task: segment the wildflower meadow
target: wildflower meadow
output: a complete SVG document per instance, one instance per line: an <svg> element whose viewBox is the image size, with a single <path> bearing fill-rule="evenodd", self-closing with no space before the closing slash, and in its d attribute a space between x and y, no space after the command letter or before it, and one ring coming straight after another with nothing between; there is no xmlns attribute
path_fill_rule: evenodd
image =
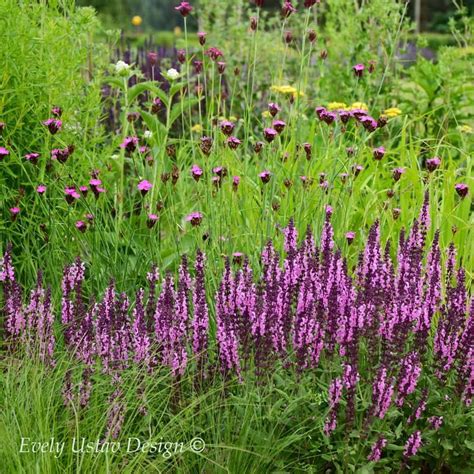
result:
<svg viewBox="0 0 474 474"><path fill-rule="evenodd" d="M474 17L468 5L454 2L438 36L420 30L420 2L373 0L236 1L220 0L139 2L123 27L119 4L68 0L0 0L0 472L5 473L402 473L474 473L474 225L472 195L474 191Z"/></svg>

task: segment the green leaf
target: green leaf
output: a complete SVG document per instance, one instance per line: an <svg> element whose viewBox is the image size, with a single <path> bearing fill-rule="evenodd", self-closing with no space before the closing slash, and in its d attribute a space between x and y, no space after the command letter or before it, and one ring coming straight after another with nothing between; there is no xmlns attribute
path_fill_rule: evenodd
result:
<svg viewBox="0 0 474 474"><path fill-rule="evenodd" d="M167 133L165 125L161 123L159 119L155 116L145 111L141 111L141 115L143 119L149 130L153 132L156 138L157 142L159 142L163 140Z"/></svg>
<svg viewBox="0 0 474 474"><path fill-rule="evenodd" d="M469 450L474 451L474 443L473 441L465 440L464 443L467 447Z"/></svg>

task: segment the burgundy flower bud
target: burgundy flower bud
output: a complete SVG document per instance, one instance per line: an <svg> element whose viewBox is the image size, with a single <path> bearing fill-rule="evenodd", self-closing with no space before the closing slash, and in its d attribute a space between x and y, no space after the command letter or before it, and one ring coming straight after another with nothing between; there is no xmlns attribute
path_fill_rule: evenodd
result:
<svg viewBox="0 0 474 474"><path fill-rule="evenodd" d="M169 180L171 176L170 173L166 172L161 174L161 180L163 184L166 184Z"/></svg>
<svg viewBox="0 0 474 474"><path fill-rule="evenodd" d="M138 145L139 141L137 137L133 136L129 136L124 139L124 140L120 145L120 147L124 149L127 154L129 154L133 153L136 149Z"/></svg>
<svg viewBox="0 0 474 474"><path fill-rule="evenodd" d="M205 32L198 32L197 34L200 46L204 46L206 42L207 33Z"/></svg>
<svg viewBox="0 0 474 474"><path fill-rule="evenodd" d="M163 105L163 104L160 98L154 98L152 104L151 109L152 113L156 114L162 109Z"/></svg>
<svg viewBox="0 0 474 474"><path fill-rule="evenodd" d="M258 27L258 19L254 16L250 18L250 27L251 31L256 31Z"/></svg>
<svg viewBox="0 0 474 474"><path fill-rule="evenodd" d="M320 53L320 59L323 60L327 59L328 55L328 51L325 49L323 49Z"/></svg>
<svg viewBox="0 0 474 474"><path fill-rule="evenodd" d="M223 74L225 71L226 67L226 63L222 61L218 61L220 62L217 62L217 66L218 72L219 74Z"/></svg>
<svg viewBox="0 0 474 474"><path fill-rule="evenodd" d="M286 44L290 44L291 43L293 39L293 35L291 31L285 31L284 36L284 40Z"/></svg>
<svg viewBox="0 0 474 474"><path fill-rule="evenodd" d="M309 42L313 43L315 42L317 38L317 34L316 33L313 29L309 29L307 33L307 35Z"/></svg>
<svg viewBox="0 0 474 474"><path fill-rule="evenodd" d="M173 158L177 157L176 156L176 146L173 144L168 144L166 147L166 152L168 157Z"/></svg>
<svg viewBox="0 0 474 474"><path fill-rule="evenodd" d="M179 6L175 7L175 10L179 12L183 17L185 17L189 15L193 9L191 5L190 6L189 2L182 1Z"/></svg>
<svg viewBox="0 0 474 474"><path fill-rule="evenodd" d="M195 60L193 63L194 67L194 70L197 75L198 75L202 72L203 68L203 62L199 60Z"/></svg>
<svg viewBox="0 0 474 474"><path fill-rule="evenodd" d="M238 190L238 187L240 183L240 177L238 176L233 176L232 183L233 190L236 191Z"/></svg>
<svg viewBox="0 0 474 474"><path fill-rule="evenodd" d="M387 190L387 197L390 199L394 197L395 196L395 192L391 189Z"/></svg>
<svg viewBox="0 0 474 474"><path fill-rule="evenodd" d="M459 183L455 185L455 189L458 195L463 199L467 196L469 192L469 188L466 184L462 183Z"/></svg>
<svg viewBox="0 0 474 474"><path fill-rule="evenodd" d="M127 121L131 123L136 121L139 120L140 116L141 115L137 112L131 112L127 114Z"/></svg>
<svg viewBox="0 0 474 474"><path fill-rule="evenodd" d="M361 78L365 69L365 66L362 64L357 64L352 67L354 73L356 77Z"/></svg>
<svg viewBox="0 0 474 474"><path fill-rule="evenodd" d="M211 60L216 61L217 61L217 59L223 56L223 54L219 49L215 47L212 47L208 49L205 54L211 58Z"/></svg>
<svg viewBox="0 0 474 474"><path fill-rule="evenodd" d="M341 110L337 112L339 113L338 114L340 119L343 124L347 124L351 117L351 113L347 111Z"/></svg>
<svg viewBox="0 0 474 474"><path fill-rule="evenodd" d="M238 77L238 75L239 77L241 72L239 67L235 67L234 70L234 76Z"/></svg>
<svg viewBox="0 0 474 474"><path fill-rule="evenodd" d="M339 175L341 180L342 184L345 184L347 181L349 176L348 173L342 173Z"/></svg>
<svg viewBox="0 0 474 474"><path fill-rule="evenodd" d="M384 157L385 153L386 152L384 147L382 146L374 149L373 150L373 156L375 160L380 161Z"/></svg>
<svg viewBox="0 0 474 474"><path fill-rule="evenodd" d="M159 216L155 214L151 213L147 215L147 226L149 229L153 228L159 219Z"/></svg>
<svg viewBox="0 0 474 474"><path fill-rule="evenodd" d="M4 122L0 122L0 134L1 136L4 130L5 130L6 124Z"/></svg>
<svg viewBox="0 0 474 474"><path fill-rule="evenodd" d="M225 120L221 122L220 126L221 130L224 134L224 135L229 136L231 135L235 127L235 124L232 122Z"/></svg>
<svg viewBox="0 0 474 474"><path fill-rule="evenodd" d="M201 151L206 155L210 155L213 143L212 137L204 136L202 138L201 136L200 147Z"/></svg>
<svg viewBox="0 0 474 474"><path fill-rule="evenodd" d="M394 220L397 220L399 217L401 213L401 209L397 208L394 208L392 211L392 215Z"/></svg>
<svg viewBox="0 0 474 474"><path fill-rule="evenodd" d="M272 204L272 208L276 213L280 208L281 206L279 202L275 201L273 201Z"/></svg>
<svg viewBox="0 0 474 474"><path fill-rule="evenodd" d="M337 116L335 113L326 111L321 114L321 119L328 125L330 125L336 120Z"/></svg>
<svg viewBox="0 0 474 474"><path fill-rule="evenodd" d="M171 174L172 184L174 185L176 184L178 180L180 175L179 168L175 165L173 165L172 173Z"/></svg>
<svg viewBox="0 0 474 474"><path fill-rule="evenodd" d="M254 0L257 7L261 8L261 6L262 8L264 4L264 0Z"/></svg>
<svg viewBox="0 0 474 474"><path fill-rule="evenodd" d="M284 185L287 189L291 188L293 184L292 180L288 179L285 179L283 183Z"/></svg>
<svg viewBox="0 0 474 474"><path fill-rule="evenodd" d="M215 176L211 178L211 181L214 187L219 188L221 187L221 177L217 176Z"/></svg>
<svg viewBox="0 0 474 474"><path fill-rule="evenodd" d="M378 118L377 122L377 126L378 128L382 128L387 125L388 120L386 116L382 115Z"/></svg>
<svg viewBox="0 0 474 474"><path fill-rule="evenodd" d="M51 135L55 135L58 131L60 131L62 126L62 122L60 120L51 118L43 122L43 123L48 129L51 134Z"/></svg>
<svg viewBox="0 0 474 474"><path fill-rule="evenodd" d="M404 175L405 171L405 168L395 168L392 173L393 178L395 181L399 181L403 173Z"/></svg>
<svg viewBox="0 0 474 474"><path fill-rule="evenodd" d="M351 231L350 231L346 233L345 236L348 244L351 245L353 241L355 238L355 232Z"/></svg>
<svg viewBox="0 0 474 474"><path fill-rule="evenodd" d="M312 147L310 143L304 143L303 146L304 151L306 155L307 160L310 160L312 156Z"/></svg>
<svg viewBox="0 0 474 474"><path fill-rule="evenodd" d="M319 174L319 183L321 184L325 181L326 177L326 173L322 172L320 173Z"/></svg>
<svg viewBox="0 0 474 474"><path fill-rule="evenodd" d="M305 0L304 3L304 7L306 8L310 8L314 6L315 4L320 2L320 0Z"/></svg>
<svg viewBox="0 0 474 474"><path fill-rule="evenodd" d="M272 142L278 134L277 130L276 130L272 128L265 128L264 131L264 136L267 142Z"/></svg>
<svg viewBox="0 0 474 474"><path fill-rule="evenodd" d="M36 165L40 156L40 154L38 153L30 153L25 155L25 159L34 165ZM0 151L0 160L2 157L1 152L1 148Z"/></svg>
<svg viewBox="0 0 474 474"><path fill-rule="evenodd" d="M284 121L280 120L275 120L272 125L273 127L278 133L282 133L285 127L286 127L286 123Z"/></svg>
<svg viewBox="0 0 474 474"><path fill-rule="evenodd" d="M149 61L152 66L156 65L158 60L158 54L155 52L150 51L149 53L148 51L147 57Z"/></svg>
<svg viewBox="0 0 474 474"><path fill-rule="evenodd" d="M347 156L349 156L349 157L354 155L355 153L355 149L352 147L347 147L346 150Z"/></svg>
<svg viewBox="0 0 474 474"><path fill-rule="evenodd" d="M85 199L87 197L89 189L87 186L81 186L80 185L79 190Z"/></svg>
<svg viewBox="0 0 474 474"><path fill-rule="evenodd" d="M279 113L281 109L279 105L276 103L271 102L271 103L268 104L268 110L270 113L272 117L274 117Z"/></svg>
<svg viewBox="0 0 474 474"><path fill-rule="evenodd" d="M80 220L75 223L75 225L76 229L83 233L87 230L87 226L85 222Z"/></svg>
<svg viewBox="0 0 474 474"><path fill-rule="evenodd" d="M259 174L259 176L263 184L267 184L270 181L272 174L270 171L266 170Z"/></svg>
<svg viewBox="0 0 474 474"><path fill-rule="evenodd" d="M234 150L237 149L241 142L237 137L231 136L227 138L226 142L229 147L230 148Z"/></svg>
<svg viewBox="0 0 474 474"><path fill-rule="evenodd" d="M225 167L219 166L212 169L213 173L214 173L220 177L224 177L227 176L227 170Z"/></svg>
<svg viewBox="0 0 474 474"><path fill-rule="evenodd" d="M60 107L56 106L54 106L51 110L52 115L58 118L60 118L62 115L62 109Z"/></svg>
<svg viewBox="0 0 474 474"><path fill-rule="evenodd" d="M236 252L232 254L233 259L233 263L237 265L241 265L243 261L244 254L239 252Z"/></svg>
<svg viewBox="0 0 474 474"><path fill-rule="evenodd" d="M202 213L198 212L193 212L186 217L186 221L191 223L192 226L195 227L199 226L201 224L203 217Z"/></svg>
<svg viewBox="0 0 474 474"><path fill-rule="evenodd" d="M254 144L254 149L255 153L259 154L262 150L264 146L264 143L260 141L259 141Z"/></svg>
<svg viewBox="0 0 474 474"><path fill-rule="evenodd" d="M177 60L182 64L184 64L186 60L186 51L183 49L179 49L177 52Z"/></svg>
<svg viewBox="0 0 474 474"><path fill-rule="evenodd" d="M319 107L316 107L315 112L319 119L322 120L323 114L327 112L326 108L321 106L317 106Z"/></svg>
<svg viewBox="0 0 474 474"><path fill-rule="evenodd" d="M441 164L441 159L438 157L434 157L427 160L426 161L426 167L428 170L428 171L432 172L439 168Z"/></svg>
<svg viewBox="0 0 474 474"><path fill-rule="evenodd" d="M376 61L374 60L369 60L369 63L368 72L371 74L375 71Z"/></svg>
<svg viewBox="0 0 474 474"><path fill-rule="evenodd" d="M366 115L367 116L361 116L359 120L363 127L370 132L374 132L377 128L378 126L378 122L370 116Z"/></svg>
<svg viewBox="0 0 474 474"><path fill-rule="evenodd" d="M18 207L13 207L9 209L11 216L11 220L14 221L15 221L20 212L20 208Z"/></svg>
<svg viewBox="0 0 474 474"><path fill-rule="evenodd" d="M296 8L293 6L291 1L285 1L282 7L281 13L283 17L287 18L292 15L291 14L296 12Z"/></svg>
<svg viewBox="0 0 474 474"><path fill-rule="evenodd" d="M137 188L144 197L150 190L151 190L153 186L150 182L146 180L143 180L138 183Z"/></svg>
<svg viewBox="0 0 474 474"><path fill-rule="evenodd" d="M356 178L358 176L363 169L363 166L361 165L354 165L352 168L353 172Z"/></svg>

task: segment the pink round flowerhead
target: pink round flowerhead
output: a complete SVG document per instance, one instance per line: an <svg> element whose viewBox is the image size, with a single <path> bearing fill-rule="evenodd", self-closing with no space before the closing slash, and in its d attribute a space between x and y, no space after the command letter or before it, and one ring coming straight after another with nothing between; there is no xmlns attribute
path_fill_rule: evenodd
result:
<svg viewBox="0 0 474 474"><path fill-rule="evenodd" d="M177 50L177 60L182 64L184 64L186 60L186 52L184 49L181 49Z"/></svg>
<svg viewBox="0 0 474 474"><path fill-rule="evenodd" d="M7 125L3 122L0 122L0 135L2 134L6 126Z"/></svg>
<svg viewBox="0 0 474 474"><path fill-rule="evenodd" d="M147 215L147 227L151 229L152 228L153 228L159 219L159 216L155 214L151 213Z"/></svg>
<svg viewBox="0 0 474 474"><path fill-rule="evenodd" d="M321 121L322 119L323 114L327 112L326 108L322 106L317 106L315 110L316 114Z"/></svg>
<svg viewBox="0 0 474 474"><path fill-rule="evenodd" d="M212 59L210 60L217 61L221 56L222 58L223 54L218 48L214 47L211 47L204 53Z"/></svg>
<svg viewBox="0 0 474 474"><path fill-rule="evenodd" d="M51 118L43 122L43 126L44 125L48 128L49 132L53 135L60 131L62 126L62 124L61 120Z"/></svg>
<svg viewBox="0 0 474 474"><path fill-rule="evenodd" d="M84 221L80 220L75 223L75 225L76 229L83 233L87 230L87 225Z"/></svg>
<svg viewBox="0 0 474 474"><path fill-rule="evenodd" d="M35 165L38 163L38 159L40 156L40 154L38 153L30 153L25 155L25 159L34 165Z"/></svg>
<svg viewBox="0 0 474 474"><path fill-rule="evenodd" d="M36 191L38 194L42 195L46 192L47 188L45 185L42 184L37 186Z"/></svg>
<svg viewBox="0 0 474 474"><path fill-rule="evenodd" d="M355 76L359 78L363 76L363 73L365 69L365 66L362 64L357 64L355 65L354 65L352 69L353 69Z"/></svg>
<svg viewBox="0 0 474 474"><path fill-rule="evenodd" d="M272 102L268 104L268 110L270 113L272 117L274 117L281 111L281 107L276 103Z"/></svg>
<svg viewBox="0 0 474 474"><path fill-rule="evenodd" d="M79 187L79 190L83 196L84 197L86 197L88 193L89 189L88 187L83 185Z"/></svg>
<svg viewBox="0 0 474 474"><path fill-rule="evenodd" d="M64 189L66 203L71 204L80 198L80 194L76 191L75 187L69 186Z"/></svg>
<svg viewBox="0 0 474 474"><path fill-rule="evenodd" d="M190 2L186 2L182 1L176 8L175 6L175 10L179 12L183 17L187 17L191 12L193 9L193 7L188 3Z"/></svg>
<svg viewBox="0 0 474 474"><path fill-rule="evenodd" d="M333 123L337 118L337 114L333 112L330 112L326 111L322 113L320 117L325 123L329 125Z"/></svg>
<svg viewBox="0 0 474 474"><path fill-rule="evenodd" d="M20 212L20 208L18 207L13 207L9 209L11 215L12 221L16 220L17 217Z"/></svg>
<svg viewBox="0 0 474 474"><path fill-rule="evenodd" d="M197 182L199 181L203 174L203 170L196 164L194 164L191 169L191 174L194 180Z"/></svg>
<svg viewBox="0 0 474 474"><path fill-rule="evenodd" d="M286 123L282 120L275 120L272 125L275 130L279 133L282 133L285 127L286 127Z"/></svg>
<svg viewBox="0 0 474 474"><path fill-rule="evenodd" d="M207 33L205 32L198 32L197 34L200 46L204 46L206 42Z"/></svg>
<svg viewBox="0 0 474 474"><path fill-rule="evenodd" d="M93 189L99 187L102 183L102 181L100 179L96 178L92 178L89 182L89 184L92 190Z"/></svg>
<svg viewBox="0 0 474 474"><path fill-rule="evenodd" d="M152 66L156 65L158 61L158 54L155 52L151 51L147 53L147 57L149 61Z"/></svg>
<svg viewBox="0 0 474 474"><path fill-rule="evenodd" d="M224 74L226 66L226 63L222 61L218 61L217 64L218 73L220 74Z"/></svg>
<svg viewBox="0 0 474 474"><path fill-rule="evenodd" d="M94 220L94 215L91 213L87 213L86 216L85 216L88 221L91 222Z"/></svg>
<svg viewBox="0 0 474 474"><path fill-rule="evenodd" d="M121 148L125 149L125 151L129 154L133 153L136 149L138 145L139 142L138 137L126 137L122 143L120 145Z"/></svg>
<svg viewBox="0 0 474 474"><path fill-rule="evenodd" d="M2 147L0 147L0 161L4 159L5 157L9 156L10 152L6 148Z"/></svg>
<svg viewBox="0 0 474 474"><path fill-rule="evenodd" d="M339 110L338 113L340 119L343 124L347 124L352 116L350 112L343 110Z"/></svg>
<svg viewBox="0 0 474 474"><path fill-rule="evenodd" d="M356 234L356 233L352 231L350 231L346 233L345 236L346 239L348 244L351 245L355 238Z"/></svg>
<svg viewBox="0 0 474 474"><path fill-rule="evenodd" d="M58 106L53 106L51 110L52 115L58 118L60 118L62 115L62 109Z"/></svg>
<svg viewBox="0 0 474 474"><path fill-rule="evenodd" d="M441 159L438 157L434 157L427 160L426 161L426 167L428 170L428 171L432 172L439 168L441 164Z"/></svg>
<svg viewBox="0 0 474 474"><path fill-rule="evenodd" d="M399 181L401 177L405 172L405 168L399 167L401 168L395 168L392 173L393 178L395 181Z"/></svg>
<svg viewBox="0 0 474 474"><path fill-rule="evenodd" d="M220 126L221 130L226 136L230 136L232 133L235 127L235 124L232 122L225 120L221 122Z"/></svg>
<svg viewBox="0 0 474 474"><path fill-rule="evenodd" d="M297 11L295 7L293 5L291 1L285 1L282 7L282 8L281 12L283 17L287 18Z"/></svg>
<svg viewBox="0 0 474 474"><path fill-rule="evenodd" d="M238 148L238 147L241 143L241 141L237 138L233 136L231 136L227 138L226 142L229 147L230 148L234 150Z"/></svg>
<svg viewBox="0 0 474 474"><path fill-rule="evenodd" d="M232 181L232 183L233 191L237 191L240 183L240 177L238 176L233 176Z"/></svg>
<svg viewBox="0 0 474 474"><path fill-rule="evenodd" d="M137 188L141 193L144 196L151 190L153 186L150 182L146 180L143 180L138 183Z"/></svg>
<svg viewBox="0 0 474 474"><path fill-rule="evenodd" d="M455 189L458 195L463 199L467 196L469 192L469 188L466 184L462 183L459 183L455 185Z"/></svg>
<svg viewBox="0 0 474 474"><path fill-rule="evenodd" d="M186 221L191 223L192 226L195 227L199 226L201 224L203 217L202 213L198 212L193 212L186 217Z"/></svg>
<svg viewBox="0 0 474 474"><path fill-rule="evenodd" d="M263 184L267 184L270 181L272 174L270 171L266 170L259 174L259 176Z"/></svg>
<svg viewBox="0 0 474 474"><path fill-rule="evenodd" d="M264 136L266 141L270 143L271 142L273 141L278 134L278 133L275 129L271 128L265 128L264 131Z"/></svg>
<svg viewBox="0 0 474 474"><path fill-rule="evenodd" d="M373 149L373 156L375 160L380 161L384 157L385 153L386 152L384 147L382 146L381 145L380 147Z"/></svg>
<svg viewBox="0 0 474 474"><path fill-rule="evenodd" d="M235 252L234 254L233 252L232 259L234 264L241 265L243 261L244 255L243 253L239 252Z"/></svg>

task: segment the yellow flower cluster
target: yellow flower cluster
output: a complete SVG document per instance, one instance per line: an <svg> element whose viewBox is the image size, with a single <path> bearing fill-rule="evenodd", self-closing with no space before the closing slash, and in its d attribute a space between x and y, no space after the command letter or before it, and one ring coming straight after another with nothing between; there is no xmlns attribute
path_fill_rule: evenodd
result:
<svg viewBox="0 0 474 474"><path fill-rule="evenodd" d="M463 133L468 134L472 134L474 133L474 129L471 126L467 125L461 125L457 127L460 132Z"/></svg>
<svg viewBox="0 0 474 474"><path fill-rule="evenodd" d="M137 27L141 25L142 23L142 17L141 17L137 15L135 17L134 15L131 21L132 25Z"/></svg>
<svg viewBox="0 0 474 474"><path fill-rule="evenodd" d="M366 103L360 102L354 102L349 108L349 110L361 110L368 111L368 107Z"/></svg>
<svg viewBox="0 0 474 474"><path fill-rule="evenodd" d="M327 108L329 111L340 110L346 110L347 108L347 104L340 102L330 102L327 107Z"/></svg>
<svg viewBox="0 0 474 474"><path fill-rule="evenodd" d="M385 110L384 109L383 115L387 117L388 118L393 118L401 115L402 113L402 112L399 108L395 107L393 107Z"/></svg>
<svg viewBox="0 0 474 474"><path fill-rule="evenodd" d="M327 109L331 111L338 110L350 111L353 110L361 110L368 111L368 105L362 102L355 102L349 106L347 104L340 102L331 102L327 104Z"/></svg>
<svg viewBox="0 0 474 474"><path fill-rule="evenodd" d="M198 133L202 133L203 129L203 128L200 124L196 124L191 128L192 132Z"/></svg>
<svg viewBox="0 0 474 474"><path fill-rule="evenodd" d="M295 87L288 85L276 86L278 85L274 85L270 87L272 91L275 92L285 95L293 95L294 98L298 95L298 91ZM299 93L300 97L305 95L301 90Z"/></svg>

